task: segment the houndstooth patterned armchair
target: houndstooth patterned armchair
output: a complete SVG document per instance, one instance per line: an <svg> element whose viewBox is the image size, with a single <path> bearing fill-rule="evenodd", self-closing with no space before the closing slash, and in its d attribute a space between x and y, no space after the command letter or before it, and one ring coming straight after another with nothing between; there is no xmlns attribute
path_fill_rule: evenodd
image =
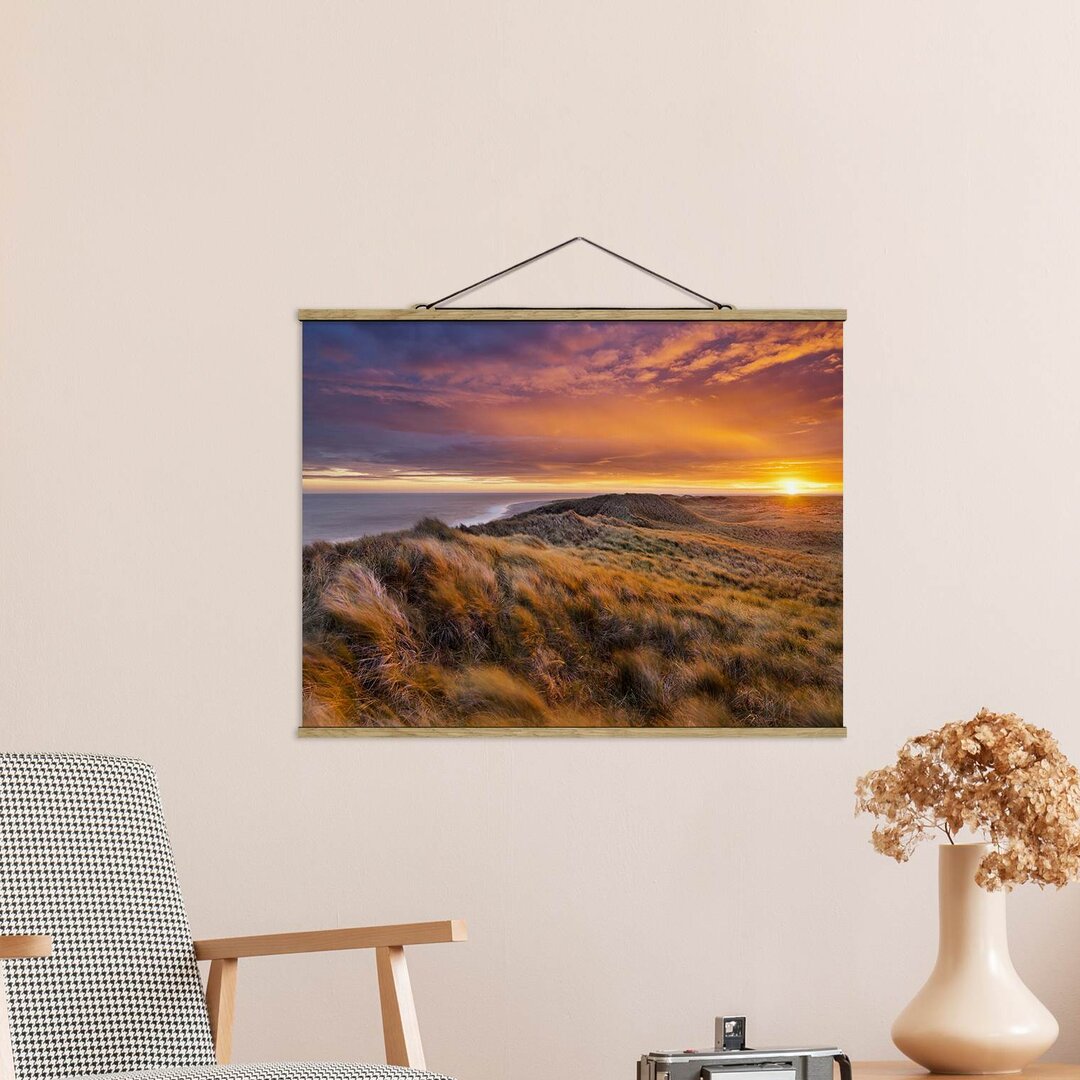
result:
<svg viewBox="0 0 1080 1080"><path fill-rule="evenodd" d="M72 755L0 755L0 1080L57 1080L82 1076L120 1080L446 1080L425 1070L403 946L465 939L464 924L452 921L261 936L192 942L154 776L148 764L128 759ZM245 1065L228 1065L238 961L240 957L375 947L388 1065L292 1062ZM211 961L205 999L196 960Z"/></svg>

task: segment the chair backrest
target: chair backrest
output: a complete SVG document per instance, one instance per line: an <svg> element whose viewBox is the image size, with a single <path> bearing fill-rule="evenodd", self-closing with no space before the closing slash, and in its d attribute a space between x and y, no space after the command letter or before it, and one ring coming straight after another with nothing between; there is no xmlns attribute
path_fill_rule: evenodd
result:
<svg viewBox="0 0 1080 1080"><path fill-rule="evenodd" d="M51 934L54 938L53 956L0 963L6 986L15 1080L36 1080L172 1066L213 1065L215 1058L194 950L153 772L147 764L135 760L94 756L0 754L0 934Z"/></svg>

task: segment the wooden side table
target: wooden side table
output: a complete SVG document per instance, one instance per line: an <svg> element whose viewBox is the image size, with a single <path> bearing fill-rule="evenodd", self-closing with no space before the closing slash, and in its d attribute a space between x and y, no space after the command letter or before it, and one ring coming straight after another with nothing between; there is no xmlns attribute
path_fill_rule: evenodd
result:
<svg viewBox="0 0 1080 1080"><path fill-rule="evenodd" d="M853 1062L853 1080L925 1080L930 1075L920 1066L908 1060L891 1061ZM999 1075L1018 1077L1033 1080L1080 1080L1080 1065L1057 1063L1036 1063L1029 1066L1020 1073L1004 1074ZM943 1080L971 1080L971 1076L958 1077L948 1076ZM945 1074L933 1074L937 1077Z"/></svg>

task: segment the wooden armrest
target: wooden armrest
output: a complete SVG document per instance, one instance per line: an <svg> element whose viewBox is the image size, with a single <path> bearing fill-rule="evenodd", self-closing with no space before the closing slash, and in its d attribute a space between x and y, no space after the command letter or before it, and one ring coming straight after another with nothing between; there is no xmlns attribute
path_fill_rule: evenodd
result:
<svg viewBox="0 0 1080 1080"><path fill-rule="evenodd" d="M211 961L206 993L207 1009L218 1064L227 1064L230 1058L238 960L245 957L372 948L376 950L377 969L387 1062L424 1071L425 1061L405 957L405 946L442 942L465 941L467 937L466 924L460 920L442 921L202 940L194 942L196 959Z"/></svg>
<svg viewBox="0 0 1080 1080"><path fill-rule="evenodd" d="M53 938L48 935L0 935L0 959L27 958L37 958L51 956L53 947Z"/></svg>
<svg viewBox="0 0 1080 1080"><path fill-rule="evenodd" d="M196 957L200 960L236 959L246 957L399 946L444 942L463 941L467 939L466 924L460 920L443 921L340 929L201 940L195 942Z"/></svg>

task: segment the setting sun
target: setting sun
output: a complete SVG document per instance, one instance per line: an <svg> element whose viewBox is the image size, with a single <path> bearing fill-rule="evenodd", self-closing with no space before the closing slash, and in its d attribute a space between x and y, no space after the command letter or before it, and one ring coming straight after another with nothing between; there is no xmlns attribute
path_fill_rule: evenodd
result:
<svg viewBox="0 0 1080 1080"><path fill-rule="evenodd" d="M783 490L785 494L792 496L800 494L803 488L798 480L787 480L783 482Z"/></svg>

